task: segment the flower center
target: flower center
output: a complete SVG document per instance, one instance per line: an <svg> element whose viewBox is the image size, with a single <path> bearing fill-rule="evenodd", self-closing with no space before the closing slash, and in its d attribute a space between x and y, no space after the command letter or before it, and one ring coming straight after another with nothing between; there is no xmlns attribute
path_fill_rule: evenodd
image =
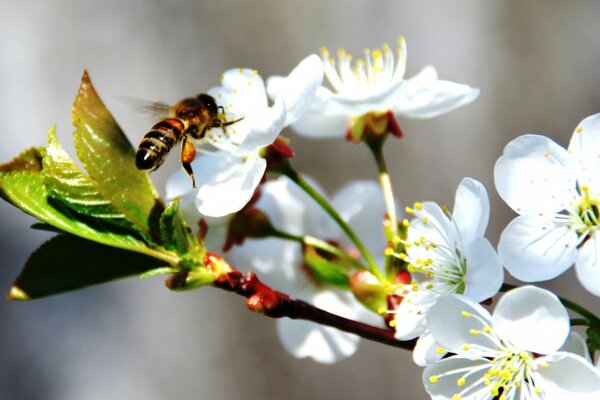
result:
<svg viewBox="0 0 600 400"><path fill-rule="evenodd" d="M453 238L448 237L446 230L441 227L439 221L423 208L422 203L415 203L412 208L407 207L405 211L415 216L416 220L411 223L407 220L402 221L409 231L413 229L412 237L418 237L418 239L408 240L401 240L406 250L399 254L393 254L408 264L408 270L412 273L416 272L424 274L435 282L431 288L437 291L463 294L465 290L465 284L464 280L467 269L467 261L460 249L458 234ZM452 226L456 225L450 212L445 208L445 214L449 219ZM437 239L429 238L432 228L436 235ZM422 231L423 235L418 236Z"/></svg>
<svg viewBox="0 0 600 400"><path fill-rule="evenodd" d="M430 383L437 383L441 378L456 377L457 392L453 395L452 399L457 400L469 398L493 398L504 399L521 398L518 394L542 394L541 389L535 385L532 373L539 367L548 367L545 362L537 363L533 354L518 348L508 342L502 340L488 323L479 316L463 310L460 315L473 321L468 333L473 337L478 339L472 343L465 343L461 349L466 353L460 355L473 360L482 361L470 366L462 366L448 370L441 374L429 376ZM492 347L480 345L482 338L487 338Z"/></svg>
<svg viewBox="0 0 600 400"><path fill-rule="evenodd" d="M343 49L337 50L337 69L335 59L330 58L330 52L324 47L321 51L325 67L325 73L330 83L337 92L351 98L360 98L379 93L388 89L392 85L401 81L404 75L406 62L406 42L401 36L398 40L397 54L398 60L396 64L393 53L389 45L383 44L382 49L364 50L364 60L359 60L352 64L352 56Z"/></svg>
<svg viewBox="0 0 600 400"><path fill-rule="evenodd" d="M570 213L571 220L570 227L576 231L582 240L587 239L593 232L600 230L600 199L597 198L591 195L588 187L582 186L579 191L581 196L574 205Z"/></svg>

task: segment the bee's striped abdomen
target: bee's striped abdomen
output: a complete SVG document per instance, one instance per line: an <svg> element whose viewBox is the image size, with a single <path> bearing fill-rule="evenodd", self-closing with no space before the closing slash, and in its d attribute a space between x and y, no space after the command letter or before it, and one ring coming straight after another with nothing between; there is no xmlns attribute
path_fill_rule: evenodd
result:
<svg viewBox="0 0 600 400"><path fill-rule="evenodd" d="M138 148L136 155L136 165L138 169L145 170L158 168L163 162L167 154L176 143L182 138L185 127L184 123L180 119L174 118L167 118L154 125L149 132L145 135Z"/></svg>

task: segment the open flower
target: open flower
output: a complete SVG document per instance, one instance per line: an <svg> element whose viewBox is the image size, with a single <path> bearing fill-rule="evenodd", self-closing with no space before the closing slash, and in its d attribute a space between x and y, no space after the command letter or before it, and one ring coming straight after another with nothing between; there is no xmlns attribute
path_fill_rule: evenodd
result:
<svg viewBox="0 0 600 400"><path fill-rule="evenodd" d="M508 205L520 215L507 226L501 236L498 249L502 262L511 274L520 280L528 282L548 280L561 274L575 263L577 275L582 285L593 294L600 296L600 180L600 113L583 120L574 131L567 150L550 139L539 135L524 135L510 142L497 162L494 170L496 187L499 194Z"/></svg>
<svg viewBox="0 0 600 400"><path fill-rule="evenodd" d="M399 136L400 134L395 118L402 117L419 119L430 118L446 113L471 102L478 97L479 91L466 85L438 79L437 71L431 66L427 66L416 76L407 80L403 79L406 66L406 41L401 37L398 42L397 59L388 45L384 45L382 50L365 51L365 58L352 65L352 56L343 50L338 51L337 67L327 50L323 48L322 55L325 67L325 73L334 91L321 87L317 93L317 97L303 117L291 125L297 132L306 136L319 138L332 137L342 137L349 132L355 142L361 138L354 137L361 134L349 131L349 128L355 129L355 125L369 129L383 126ZM286 78L273 77L268 80L268 89L270 97L275 97L284 89Z"/></svg>
<svg viewBox="0 0 600 400"><path fill-rule="evenodd" d="M356 320L381 321L380 317L367 311L350 293L335 291L316 280L305 264L300 243L271 238L261 240L247 239L242 246L233 248L226 256L228 260L241 269L248 268L257 273L261 280L273 288L300 299L332 313ZM281 177L275 181L266 183L261 190L261 196L255 206L268 215L272 223L278 230L298 236L311 235L336 243L342 249L350 249L351 243L315 202L286 177ZM353 355L357 348L360 337L310 322L279 318L276 322L278 335L286 350L298 358L309 357L321 363L332 363ZM332 204L360 236L371 239L365 243L373 251L383 254L385 242L381 225L385 212L383 197L377 183L368 181L355 181L343 188L332 200Z"/></svg>
<svg viewBox="0 0 600 400"><path fill-rule="evenodd" d="M569 318L566 310L555 295L546 290L530 286L526 286L507 292L499 301L492 316L482 306L463 296L450 295L442 296L429 311L426 325L438 343L446 350L455 354L427 367L423 375L423 381L426 389L433 399L491 399L501 395L501 399L564 399L572 397L594 399L600 394L600 373L585 358L560 349L569 334Z"/></svg>
<svg viewBox="0 0 600 400"><path fill-rule="evenodd" d="M402 286L397 293L404 298L395 312L395 322L396 336L402 340L408 340L423 335L426 331L425 318L429 309L441 295L449 293L463 294L475 301L480 302L490 298L498 292L503 281L503 268L491 243L483 236L489 220L489 201L486 190L481 183L470 178L465 178L457 189L453 214L445 211L433 202L416 203L413 208L407 208L407 212L415 216L408 227L404 253L397 255L408 264L408 268L415 279L412 283ZM431 347L419 342L418 349L418 364L422 364L436 354L425 356ZM423 337L423 341L432 344L431 338Z"/></svg>
<svg viewBox="0 0 600 400"><path fill-rule="evenodd" d="M238 211L249 201L262 178L266 169L266 160L260 156L259 151L273 142L284 127L292 123L302 115L309 105L322 81L323 69L321 60L314 54L305 59L290 73L273 105L269 106L263 80L257 72L249 69L233 69L223 73L221 86L212 88L208 92L225 111L228 120L242 119L224 130L215 127L211 133L211 143L219 151L203 154L192 163L193 170L199 171L197 179L198 189L192 190L189 183L189 179L183 171L179 171L170 177L167 183L167 198L183 197L185 202L194 200L201 214L212 217L219 217Z"/></svg>

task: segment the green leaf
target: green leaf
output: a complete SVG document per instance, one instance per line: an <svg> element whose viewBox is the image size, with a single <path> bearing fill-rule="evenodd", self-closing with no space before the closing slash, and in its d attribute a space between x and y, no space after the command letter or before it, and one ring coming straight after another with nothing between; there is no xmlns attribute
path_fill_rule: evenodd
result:
<svg viewBox="0 0 600 400"><path fill-rule="evenodd" d="M589 327L586 332L588 337L588 345L591 349L592 353L600 349L600 327Z"/></svg>
<svg viewBox="0 0 600 400"><path fill-rule="evenodd" d="M102 228L102 225L113 225L133 232L137 231L125 215L121 212L99 193L96 186L96 182L82 172L58 143L55 130L53 127L48 134L48 144L46 148L46 154L43 160L42 176L50 196L71 210L87 218L86 223Z"/></svg>
<svg viewBox="0 0 600 400"><path fill-rule="evenodd" d="M176 264L177 260L173 257L156 251L147 247L145 243L132 234L118 233L97 229L78 219L65 208L57 209L49 196L41 173L23 172L13 172L0 177L3 189L10 202L25 212L48 224L71 234L107 245L152 255Z"/></svg>
<svg viewBox="0 0 600 400"><path fill-rule="evenodd" d="M346 266L340 264L341 260L331 260L319 254L318 250L311 246L307 246L304 252L304 257L306 264L317 280L325 283L340 289L347 290L349 289L349 274Z"/></svg>
<svg viewBox="0 0 600 400"><path fill-rule="evenodd" d="M151 257L99 244L70 235L58 235L46 242L35 252L30 257L21 273L17 278L8 296L11 300L28 300L56 294L143 273L147 271L165 265L161 261Z"/></svg>
<svg viewBox="0 0 600 400"><path fill-rule="evenodd" d="M2 187L2 176L8 173L18 171L23 171L40 172L42 168L42 161L45 150L44 148L38 148L32 147L19 155L9 162L4 164L0 165L0 197L9 202L11 201L6 196Z"/></svg>
<svg viewBox="0 0 600 400"><path fill-rule="evenodd" d="M182 214L180 204L180 199L176 199L170 203L161 216L160 221L160 232L161 242L166 249L173 251L180 255L192 254L202 257L203 253L200 246L191 230L186 223Z"/></svg>
<svg viewBox="0 0 600 400"><path fill-rule="evenodd" d="M74 137L75 147L79 158L91 178L96 182L98 191L103 197L108 200L134 224L139 229L144 232L150 234L152 229L158 224L158 219L164 208L150 180L147 172L138 170L135 165L135 150L99 97L90 80L88 74L84 72L80 88L74 103L72 119L75 127Z"/></svg>

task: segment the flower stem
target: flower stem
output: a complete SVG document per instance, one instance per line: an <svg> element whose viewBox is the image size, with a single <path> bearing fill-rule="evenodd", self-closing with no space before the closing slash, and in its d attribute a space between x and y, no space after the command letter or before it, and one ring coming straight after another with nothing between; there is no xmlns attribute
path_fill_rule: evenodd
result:
<svg viewBox="0 0 600 400"><path fill-rule="evenodd" d="M243 274L235 269L217 278L213 284L215 287L234 292L247 298L247 307L252 311L260 313L273 318L287 317L293 319L305 320L332 327L342 331L354 334L366 339L392 346L412 351L416 341L401 341L395 338L393 330L372 326L364 323L339 316L313 306L301 300L294 299L285 294L276 291L265 285L252 273Z"/></svg>
<svg viewBox="0 0 600 400"><path fill-rule="evenodd" d="M372 142L366 142L373 155L378 169L379 181L383 192L385 204L388 216L390 220L393 235L398 236L398 219L395 198L390 177L383 152L383 139Z"/></svg>
<svg viewBox="0 0 600 400"><path fill-rule="evenodd" d="M561 303L567 308L575 312L583 317L588 322L583 325L593 326L600 326L600 318L588 310L584 307L572 301L562 297L557 296ZM517 287L518 286L507 284L503 284L499 291L506 292ZM579 322L584 321L580 319L577 319L574 321Z"/></svg>
<svg viewBox="0 0 600 400"><path fill-rule="evenodd" d="M362 256L369 266L369 271L381 281L383 281L384 277L382 272L379 268L373 257L359 238L339 214L323 196L319 193L305 180L295 171L289 162L280 168L280 172L289 178L301 188L306 193L318 203L323 209L340 227L354 244Z"/></svg>
<svg viewBox="0 0 600 400"><path fill-rule="evenodd" d="M308 235L298 236L275 229L271 235L271 236L286 240L294 241L306 246L310 246L327 252L347 262L348 264L357 269L363 270L368 268L359 261L337 247L332 245L321 239Z"/></svg>

